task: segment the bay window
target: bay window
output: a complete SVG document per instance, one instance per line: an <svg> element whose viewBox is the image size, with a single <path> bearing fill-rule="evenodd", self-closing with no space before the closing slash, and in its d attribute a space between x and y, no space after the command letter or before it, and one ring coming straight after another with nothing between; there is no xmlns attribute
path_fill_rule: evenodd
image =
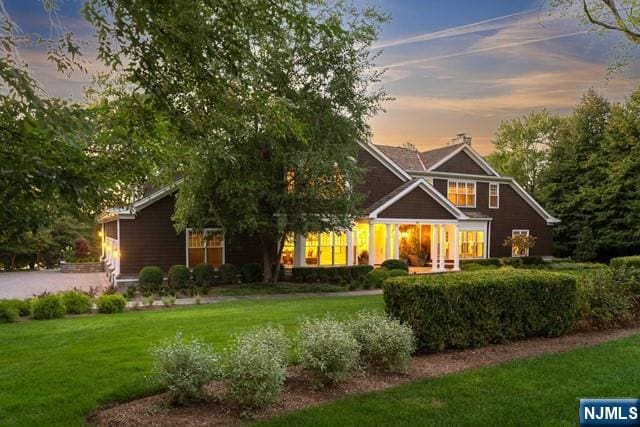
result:
<svg viewBox="0 0 640 427"><path fill-rule="evenodd" d="M454 204L459 207L476 207L476 187L475 182L458 181L448 180L448 199Z"/></svg>

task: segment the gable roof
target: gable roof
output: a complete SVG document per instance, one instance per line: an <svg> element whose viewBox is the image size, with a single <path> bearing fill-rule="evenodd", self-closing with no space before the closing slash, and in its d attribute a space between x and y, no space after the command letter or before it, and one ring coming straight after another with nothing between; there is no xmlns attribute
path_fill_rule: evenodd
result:
<svg viewBox="0 0 640 427"><path fill-rule="evenodd" d="M177 191L184 178L180 178L170 185L161 188L156 191L133 202L132 207L122 208L112 208L104 210L98 217L98 221L103 222L107 222L113 219L119 218L122 219L134 219L138 211L139 211L173 193Z"/></svg>
<svg viewBox="0 0 640 427"><path fill-rule="evenodd" d="M488 174L495 176L501 176L468 144L463 142L421 152L409 148L381 145L375 145L378 149L399 166L407 172L430 172L442 165L459 153L464 152Z"/></svg>
<svg viewBox="0 0 640 427"><path fill-rule="evenodd" d="M378 214L388 208L418 187L434 199L440 205L450 213L457 219L469 219L466 215L431 185L421 178L415 178L398 187L366 209L367 216L372 219L377 218Z"/></svg>

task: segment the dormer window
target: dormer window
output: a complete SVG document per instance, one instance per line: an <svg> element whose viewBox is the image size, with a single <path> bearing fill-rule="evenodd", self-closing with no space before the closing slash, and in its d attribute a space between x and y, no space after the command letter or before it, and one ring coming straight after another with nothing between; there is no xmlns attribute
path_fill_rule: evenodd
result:
<svg viewBox="0 0 640 427"><path fill-rule="evenodd" d="M454 204L459 207L476 207L476 182L448 180L448 199Z"/></svg>

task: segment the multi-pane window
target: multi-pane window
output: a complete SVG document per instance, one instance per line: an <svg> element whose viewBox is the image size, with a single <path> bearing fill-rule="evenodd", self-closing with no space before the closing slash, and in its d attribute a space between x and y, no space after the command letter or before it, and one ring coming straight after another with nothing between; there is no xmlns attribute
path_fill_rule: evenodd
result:
<svg viewBox="0 0 640 427"><path fill-rule="evenodd" d="M484 231L459 231L459 255L461 259L472 258L484 258Z"/></svg>
<svg viewBox="0 0 640 427"><path fill-rule="evenodd" d="M187 264L190 269L201 263L205 263L215 266L223 265L224 240L221 234L216 230L204 230L204 232L199 232L187 230L188 250L188 255Z"/></svg>
<svg viewBox="0 0 640 427"><path fill-rule="evenodd" d="M459 181L450 181L448 183L448 199L458 207L475 207L476 203L476 187L475 182Z"/></svg>
<svg viewBox="0 0 640 427"><path fill-rule="evenodd" d="M339 233L335 232L326 232L318 235L317 233L311 233L306 237L305 254L305 262L307 266L347 265L347 241L346 232Z"/></svg>
<svg viewBox="0 0 640 427"><path fill-rule="evenodd" d="M499 184L495 183L490 183L489 186L489 208L491 208L495 209L499 208Z"/></svg>

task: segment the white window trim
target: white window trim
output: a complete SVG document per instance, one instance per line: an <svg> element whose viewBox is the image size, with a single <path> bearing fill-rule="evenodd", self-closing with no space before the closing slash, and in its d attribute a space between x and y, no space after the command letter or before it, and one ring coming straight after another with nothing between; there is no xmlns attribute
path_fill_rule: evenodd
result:
<svg viewBox="0 0 640 427"><path fill-rule="evenodd" d="M526 231L526 236L530 236L530 230L528 229L513 229L512 232L512 238L517 234L521 234ZM526 249L526 251L525 255L513 255L513 248L511 248L511 256L514 257L528 257L529 255L529 248Z"/></svg>
<svg viewBox="0 0 640 427"><path fill-rule="evenodd" d="M457 238L458 247L454 250L458 251L458 255L460 260L468 260L487 259L487 236L486 227L481 228L457 229L458 235L458 240ZM470 233L468 232L475 233L483 233L482 252L483 253L481 257L462 257L460 253L460 247L463 242L460 238L460 234L465 233Z"/></svg>
<svg viewBox="0 0 640 427"><path fill-rule="evenodd" d="M476 208L477 202L477 182L475 181L469 180L447 179L447 200L451 203L458 208ZM459 189L459 184L463 183L466 184L474 184L473 205L458 205L456 196L456 203L452 202L449 198L449 188L450 182L455 182L457 192ZM466 202L466 196L465 199ZM460 193L455 193L458 194Z"/></svg>
<svg viewBox="0 0 640 427"><path fill-rule="evenodd" d="M331 246L322 246L321 241L320 232L314 234L318 234L316 249L318 254L317 259L317 263L312 265L310 264L306 264L306 258L307 240L305 235L304 248L303 254L305 261L305 266L310 267L317 267L321 268L324 267L345 266L349 266L349 257L348 252L350 249L349 245L348 230L337 229L339 230L329 231L324 233L331 233ZM345 264L336 264L335 259L335 250L336 246L335 241L336 241L336 233L345 234L347 237L346 246L337 246L339 248L347 248ZM331 265L320 265L320 259L321 247L331 247Z"/></svg>
<svg viewBox="0 0 640 427"><path fill-rule="evenodd" d="M489 183L488 194L489 199L488 201L488 205L490 209L499 209L500 207L500 183L491 182ZM496 186L497 191L496 194L497 206L492 206L491 203L491 185Z"/></svg>
<svg viewBox="0 0 640 427"><path fill-rule="evenodd" d="M187 228L185 232L185 265L190 269L193 267L189 267L189 235L195 230L191 228ZM222 237L222 264L226 264L226 240L223 234ZM205 228L200 231L206 234L207 232L214 231L221 231L221 228ZM207 258L206 254L207 248L205 245L205 250L204 259L206 263Z"/></svg>

